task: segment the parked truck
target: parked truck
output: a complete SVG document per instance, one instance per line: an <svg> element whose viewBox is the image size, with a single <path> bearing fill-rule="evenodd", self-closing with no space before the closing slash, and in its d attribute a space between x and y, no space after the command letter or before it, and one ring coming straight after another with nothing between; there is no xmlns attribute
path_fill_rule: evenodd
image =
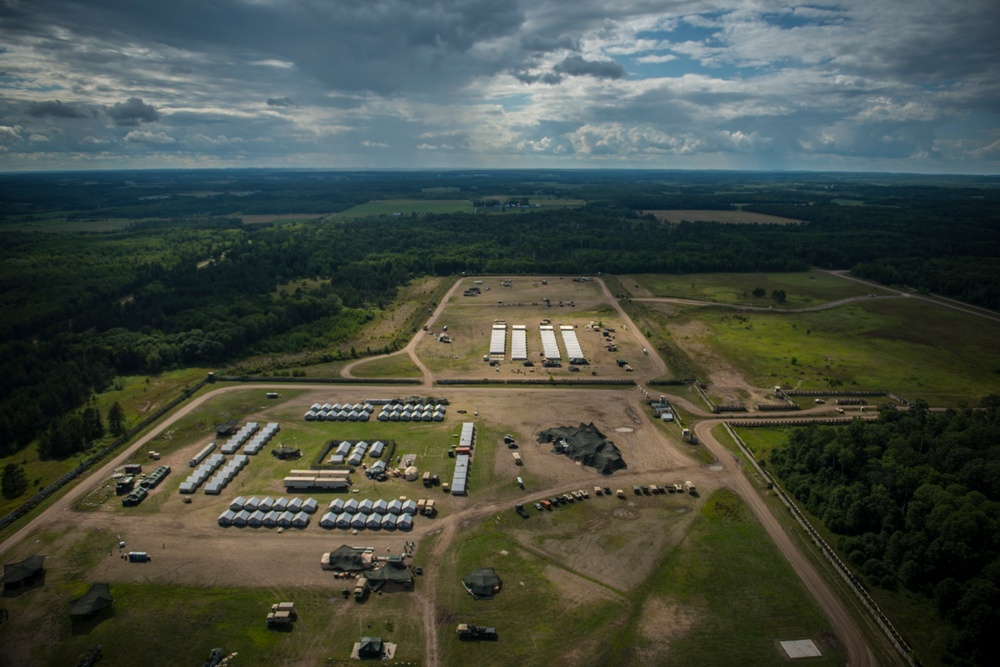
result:
<svg viewBox="0 0 1000 667"><path fill-rule="evenodd" d="M698 492L692 481L686 481L684 485L685 490L690 494L694 495Z"/></svg>
<svg viewBox="0 0 1000 667"><path fill-rule="evenodd" d="M478 626L464 623L457 626L457 633L460 639L468 641L483 640L493 641L497 639L498 635L495 627Z"/></svg>
<svg viewBox="0 0 1000 667"><path fill-rule="evenodd" d="M366 577L359 575L356 580L353 594L355 601L362 601L367 593L368 587L368 581Z"/></svg>

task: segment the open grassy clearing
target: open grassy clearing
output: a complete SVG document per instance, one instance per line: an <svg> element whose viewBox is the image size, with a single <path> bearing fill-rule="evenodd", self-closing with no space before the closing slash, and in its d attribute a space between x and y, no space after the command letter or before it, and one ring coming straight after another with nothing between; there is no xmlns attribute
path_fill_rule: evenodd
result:
<svg viewBox="0 0 1000 667"><path fill-rule="evenodd" d="M738 274L729 273L676 275L644 274L621 276L620 280L635 297L669 297L708 301L727 304L782 308L782 309L807 307L851 297L865 296L872 290L868 286L821 271L814 272ZM782 304L777 304L770 296L772 291L785 291L787 300ZM765 289L766 297L754 298L752 293L755 288Z"/></svg>
<svg viewBox="0 0 1000 667"><path fill-rule="evenodd" d="M7 231L34 232L61 232L65 233L88 232L108 232L123 229L141 220L130 218L115 218L88 220L69 220L64 217L66 213L55 213L36 215L11 219L0 223L0 230Z"/></svg>
<svg viewBox="0 0 1000 667"><path fill-rule="evenodd" d="M307 213L303 214L295 213L289 213L285 214L261 214L241 215L241 221L247 225L276 224L280 224L290 222L297 222L315 220L324 217L325 214L321 214Z"/></svg>
<svg viewBox="0 0 1000 667"><path fill-rule="evenodd" d="M620 643L624 664L635 658L637 663L689 665L777 664L786 659L776 641L811 638L824 654L822 658L810 659L810 664L842 665L844 658L827 621L798 578L739 498L726 489L709 496L682 547L665 558L660 569L649 582L648 594L632 629L633 642L624 637Z"/></svg>
<svg viewBox="0 0 1000 667"><path fill-rule="evenodd" d="M405 352L400 352L389 356L375 358L362 362L351 369L352 376L360 378L421 378L421 372Z"/></svg>
<svg viewBox="0 0 1000 667"><path fill-rule="evenodd" d="M95 396L95 406L106 420L108 408L116 402L121 404L126 415L125 426L129 427L137 423L147 415L174 398L186 387L191 386L205 377L207 370L192 368L182 370L166 372L157 376L125 376L117 378L111 387ZM15 454L0 458L0 470L9 463L22 464L30 487L24 495L10 500L0 495L0 516L10 512L33 494L80 464L113 438L108 434L105 439L90 449L66 458L57 460L40 460L37 442Z"/></svg>
<svg viewBox="0 0 1000 667"><path fill-rule="evenodd" d="M795 224L800 224L802 220L788 218L765 214L749 212L741 210L734 211L724 210L648 210L641 213L654 215L658 220L676 224L683 222L717 222L727 224L776 224L780 225Z"/></svg>
<svg viewBox="0 0 1000 667"><path fill-rule="evenodd" d="M750 513L730 492L722 491L708 499L705 513L677 512L687 498L593 499L522 519L507 511L475 525L441 566L438 623L444 665L520 663L532 665L666 664L773 664L783 659L775 640L812 637L826 654L817 664L840 664L843 658L821 613ZM505 583L502 592L491 601L474 601L461 587L459 578L480 566L494 567ZM503 651L461 642L452 636L454 623L463 621L497 626ZM652 558L635 559L638 552Z"/></svg>
<svg viewBox="0 0 1000 667"><path fill-rule="evenodd" d="M833 387L888 390L912 399L923 398L933 405L954 405L963 400L975 402L983 395L1000 392L1000 350L995 345L1000 329L994 322L912 300L872 300L823 311L795 314L736 314L718 309L696 308L652 309L664 311L664 323L681 347L702 346L711 349L733 366L743 369L754 386L765 387L777 384L795 388L822 389Z"/></svg>
<svg viewBox="0 0 1000 667"><path fill-rule="evenodd" d="M168 667L184 664L201 664L214 646L240 653L234 664L265 667L281 664L295 664L321 656L328 658L320 664L348 666L351 647L357 639L359 629L399 644L395 661L386 664L403 664L423 657L423 637L415 602L409 594L396 593L379 596L377 612L372 605L360 607L351 599L346 601L333 581L328 589L206 588L154 584L112 584L113 612L98 615L93 621L71 622L64 601L83 593L88 585L83 581L74 582L55 573L46 579L61 580L4 601L13 620L0 629L0 634L11 646L28 644L24 640L37 634L38 628L25 622L37 614L32 605L52 607L53 611L43 619L49 641L33 643L31 655L16 655L21 665L70 664L98 643L104 648L100 665L119 666L139 664ZM263 620L271 603L283 600L295 601L299 615L290 631L268 630ZM142 567L123 563L122 567Z"/></svg>
<svg viewBox="0 0 1000 667"><path fill-rule="evenodd" d="M372 216L407 216L413 214L446 213L471 213L473 210L471 202L467 200L442 199L438 200L401 200L378 200L355 206L345 211L336 214L336 217L345 218L358 218Z"/></svg>

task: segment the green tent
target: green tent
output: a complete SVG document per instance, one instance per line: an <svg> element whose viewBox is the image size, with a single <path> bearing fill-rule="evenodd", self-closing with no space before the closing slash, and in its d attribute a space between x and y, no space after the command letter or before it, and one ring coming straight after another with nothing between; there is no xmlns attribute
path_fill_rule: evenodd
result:
<svg viewBox="0 0 1000 667"><path fill-rule="evenodd" d="M3 579L3 584L4 588L14 588L28 582L34 578L41 576L44 572L43 563L45 556L30 556L16 563L4 564Z"/></svg>
<svg viewBox="0 0 1000 667"><path fill-rule="evenodd" d="M495 594L499 592L502 586L502 581L493 568L478 568L463 579L463 584L468 592L476 599L491 599Z"/></svg>
<svg viewBox="0 0 1000 667"><path fill-rule="evenodd" d="M538 443L555 443L557 453L563 453L586 466L595 468L600 474L609 475L616 470L627 468L620 450L599 431L592 422L588 424L581 423L576 427L557 427L548 429L539 433Z"/></svg>
<svg viewBox="0 0 1000 667"><path fill-rule="evenodd" d="M69 602L71 618L86 618L92 616L106 608L111 606L113 602L110 592L110 586L106 583L95 583L80 597Z"/></svg>

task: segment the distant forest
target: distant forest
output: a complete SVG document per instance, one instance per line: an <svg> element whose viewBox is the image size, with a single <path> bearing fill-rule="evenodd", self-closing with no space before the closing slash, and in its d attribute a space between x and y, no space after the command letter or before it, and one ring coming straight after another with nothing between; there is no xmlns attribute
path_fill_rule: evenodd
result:
<svg viewBox="0 0 1000 667"><path fill-rule="evenodd" d="M186 365L217 366L255 354L326 350L334 359L376 310L392 303L399 287L418 276L468 273L555 274L801 271L811 267L852 269L856 274L888 284L908 285L995 309L1000 307L1000 179L980 178L706 172L527 171L414 173L229 170L2 175L0 181L0 364L0 454L7 454L41 437L43 456L62 457L87 446L92 432L79 409L120 374L152 373ZM238 213L335 213L377 199L480 199L497 196L584 200L583 208L544 207L519 213L429 214L244 226ZM801 225L727 225L703 222L663 223L642 211L662 209L732 210L736 208L807 220ZM121 231L42 233L3 231L14 225L51 218L80 221L128 218L136 222Z"/></svg>

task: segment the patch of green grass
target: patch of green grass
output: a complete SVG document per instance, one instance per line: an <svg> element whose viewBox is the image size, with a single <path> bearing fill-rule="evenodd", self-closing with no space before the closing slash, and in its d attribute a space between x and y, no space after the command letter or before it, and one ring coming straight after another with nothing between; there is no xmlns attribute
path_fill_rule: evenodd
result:
<svg viewBox="0 0 1000 667"><path fill-rule="evenodd" d="M637 287L636 296L670 297L709 301L725 304L751 305L786 309L809 306L850 297L863 296L869 293L870 287L821 271L792 273L726 273L671 275L657 274L640 274L621 277L622 283L629 288ZM771 298L772 291L786 291L786 303L778 304ZM765 296L757 298L751 294L755 288L764 288Z"/></svg>
<svg viewBox="0 0 1000 667"><path fill-rule="evenodd" d="M568 607L545 573L549 562L524 548L506 532L507 524L523 521L512 512L504 512L469 529L440 567L438 623L439 651L443 665L464 665L475 664L483 666L577 664L594 664L592 652L580 656L577 662L567 663L567 655L583 644L598 649L600 639L606 637L623 610L623 603L604 600ZM503 590L492 600L474 600L462 587L461 578L479 567L494 567L503 581ZM497 627L500 638L499 643L460 642L455 633L455 625L460 622L470 622Z"/></svg>
<svg viewBox="0 0 1000 667"><path fill-rule="evenodd" d="M89 622L70 624L66 617L47 630L57 642L47 664L71 664L97 642L104 648L100 665L145 665L169 667L184 664L202 664L213 647L222 647L227 653L238 652L237 665L315 664L348 666L351 647L358 637L359 619L365 631L398 645L396 659L390 665L422 660L423 652L421 625L412 596L402 593L384 594L360 607L352 600L344 600L331 589L294 589L284 590L182 587L156 584L134 585L114 584L111 591L114 598L113 613ZM271 604L281 600L295 601L298 615L289 631L267 629L264 618Z"/></svg>
<svg viewBox="0 0 1000 667"><path fill-rule="evenodd" d="M358 218L372 216L391 216L399 214L402 223L409 214L451 213L471 213L473 210L471 202L467 200L452 200L448 199L436 200L401 200L378 200L359 205L337 214L337 217L350 218Z"/></svg>
<svg viewBox="0 0 1000 667"><path fill-rule="evenodd" d="M36 215L29 219L25 217L4 222L0 227L4 231L37 232L102 232L115 231L126 228L138 220L127 218L114 218L94 220L68 220L62 217L65 212L55 212L50 214Z"/></svg>
<svg viewBox="0 0 1000 667"><path fill-rule="evenodd" d="M769 427L765 428L742 428L734 429L754 455L757 460L768 460L774 450L784 447L787 443L787 439L793 429L789 427Z"/></svg>
<svg viewBox="0 0 1000 667"><path fill-rule="evenodd" d="M648 583L645 604L633 621L637 625L651 605L673 611L675 627L663 630L669 634L669 645L662 648L666 664L687 665L780 664L784 659L776 640L812 638L824 654L815 664L840 665L845 657L835 643L829 623L787 562L741 500L726 488L714 493L704 503L701 516L693 525L682 547L667 555L660 567ZM612 664L637 664L643 642L634 624L616 642ZM654 649L658 642L646 640Z"/></svg>
<svg viewBox="0 0 1000 667"><path fill-rule="evenodd" d="M844 388L888 390L910 399L923 398L933 405L954 405L964 400L975 403L983 395L1000 392L1000 349L995 345L1000 329L994 322L911 299L885 300L873 299L822 311L793 314L736 314L718 309L686 307L678 310L669 323L697 321L708 328L702 341L737 367L743 368L754 385L763 387L778 384L806 389Z"/></svg>
<svg viewBox="0 0 1000 667"><path fill-rule="evenodd" d="M365 378L412 378L421 377L420 371L404 351L393 355L371 359L352 368L351 372L354 377Z"/></svg>

